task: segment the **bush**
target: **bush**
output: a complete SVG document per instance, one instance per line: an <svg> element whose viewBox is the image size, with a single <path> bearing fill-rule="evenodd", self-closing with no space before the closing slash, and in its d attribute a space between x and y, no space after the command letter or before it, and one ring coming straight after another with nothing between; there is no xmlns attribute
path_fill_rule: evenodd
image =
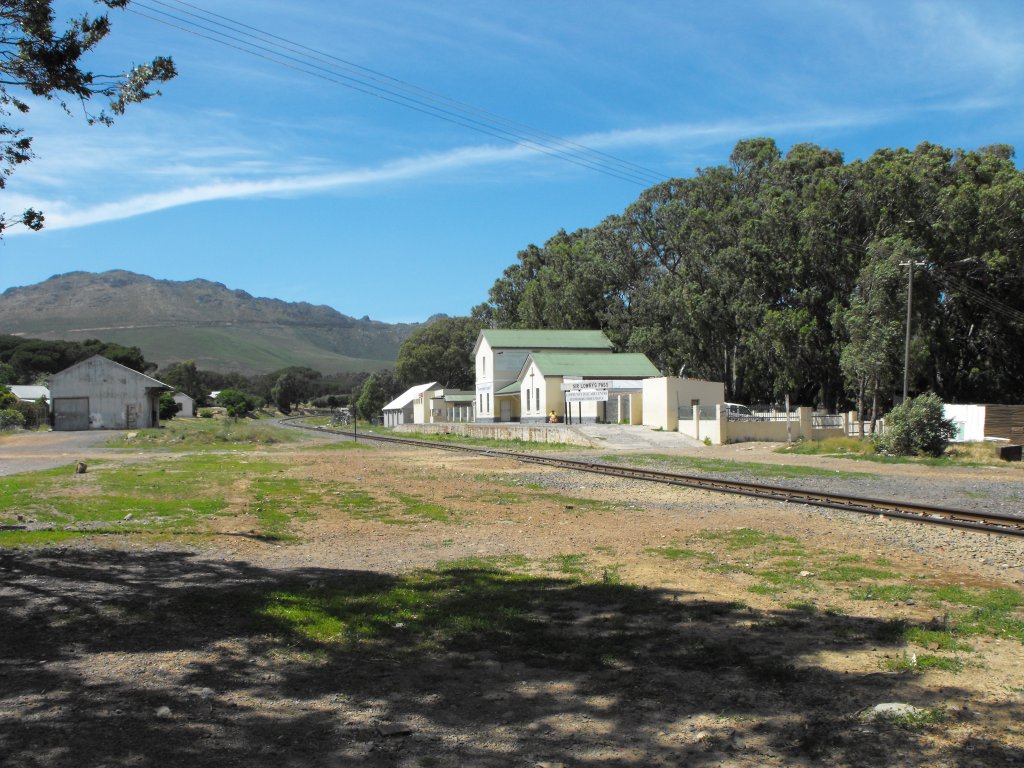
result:
<svg viewBox="0 0 1024 768"><path fill-rule="evenodd" d="M25 419L21 412L12 408L0 409L0 431L9 431L23 427L25 423Z"/></svg>
<svg viewBox="0 0 1024 768"><path fill-rule="evenodd" d="M927 393L911 399L893 409L886 417L884 432L875 438L875 443L878 450L893 455L916 455L941 456L949 442L955 434L955 428L952 421L944 418L943 401L933 393Z"/></svg>
<svg viewBox="0 0 1024 768"><path fill-rule="evenodd" d="M260 405L259 400L251 395L237 390L226 389L221 391L218 395L216 399L217 404L225 408L227 415L232 418L239 418L247 416L257 409Z"/></svg>

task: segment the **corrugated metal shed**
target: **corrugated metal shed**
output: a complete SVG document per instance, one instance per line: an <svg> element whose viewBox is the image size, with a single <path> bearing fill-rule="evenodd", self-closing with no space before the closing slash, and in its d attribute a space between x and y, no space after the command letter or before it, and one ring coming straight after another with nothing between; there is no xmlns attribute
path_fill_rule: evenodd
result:
<svg viewBox="0 0 1024 768"><path fill-rule="evenodd" d="M55 429L67 431L95 429L133 429L159 426L158 400L162 393L173 391L173 387L101 356L97 355L53 375L50 385Z"/></svg>

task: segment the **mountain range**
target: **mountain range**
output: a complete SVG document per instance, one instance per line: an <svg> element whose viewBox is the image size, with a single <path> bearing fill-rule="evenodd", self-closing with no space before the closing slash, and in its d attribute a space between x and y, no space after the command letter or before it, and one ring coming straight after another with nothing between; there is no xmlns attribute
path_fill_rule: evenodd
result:
<svg viewBox="0 0 1024 768"><path fill-rule="evenodd" d="M307 366L326 373L374 370L393 365L402 342L420 324L392 324L347 316L328 306L255 297L244 291L229 289L223 284L201 279L182 281L160 280L121 269L102 273L78 272L57 275L34 285L10 288L0 294L0 333L47 339L82 340L92 338L140 347L146 359L161 365L192 359L200 369L258 374L293 365Z"/></svg>

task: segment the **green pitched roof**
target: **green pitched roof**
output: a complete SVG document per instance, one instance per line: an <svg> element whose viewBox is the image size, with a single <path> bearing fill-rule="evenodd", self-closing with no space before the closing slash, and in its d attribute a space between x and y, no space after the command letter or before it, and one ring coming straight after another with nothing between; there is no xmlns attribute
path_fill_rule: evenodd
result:
<svg viewBox="0 0 1024 768"><path fill-rule="evenodd" d="M620 353L536 352L530 356L545 376L572 376L616 378L621 377L656 377L661 375L659 371L643 353Z"/></svg>
<svg viewBox="0 0 1024 768"><path fill-rule="evenodd" d="M598 330L530 330L508 329L486 329L481 331L477 346L478 348L480 339L486 339L491 348L536 349L580 349L611 350L613 345L603 332Z"/></svg>
<svg viewBox="0 0 1024 768"><path fill-rule="evenodd" d="M520 395L520 383L518 380L512 382L496 392L495 395Z"/></svg>

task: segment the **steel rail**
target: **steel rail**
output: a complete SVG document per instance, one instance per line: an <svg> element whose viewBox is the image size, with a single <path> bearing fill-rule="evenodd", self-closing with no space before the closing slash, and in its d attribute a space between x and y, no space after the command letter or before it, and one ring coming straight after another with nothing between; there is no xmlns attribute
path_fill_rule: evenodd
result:
<svg viewBox="0 0 1024 768"><path fill-rule="evenodd" d="M1011 536L1024 536L1024 517L979 512L957 508L856 496L742 481L568 459L518 452L442 443L361 432L359 438L381 442L481 454L523 462L610 476L747 496L761 499L810 505L923 523ZM292 427L353 437L353 432L291 423L298 419L281 419Z"/></svg>

